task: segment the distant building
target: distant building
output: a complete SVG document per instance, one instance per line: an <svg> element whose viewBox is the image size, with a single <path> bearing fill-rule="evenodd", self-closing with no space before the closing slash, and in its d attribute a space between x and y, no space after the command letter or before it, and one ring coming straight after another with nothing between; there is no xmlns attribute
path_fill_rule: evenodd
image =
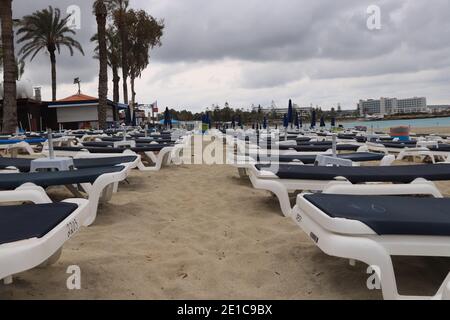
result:
<svg viewBox="0 0 450 320"><path fill-rule="evenodd" d="M428 108L428 112L431 113L436 113L449 112L450 110L450 105L429 105Z"/></svg>
<svg viewBox="0 0 450 320"><path fill-rule="evenodd" d="M373 115L377 116L381 116L398 114L424 113L428 112L427 103L425 97L415 97L413 98L404 99L390 98L381 98L378 100L368 99L370 100L360 100L358 104L358 109L361 116Z"/></svg>
<svg viewBox="0 0 450 320"><path fill-rule="evenodd" d="M48 110L47 103L42 101L39 88L35 88L33 97L33 88L31 82L28 80L17 81L17 96L16 94L17 102L17 128L28 131L42 131L48 128L57 129L56 117L56 113L52 112L54 110ZM0 130L3 116L3 85L0 83Z"/></svg>
<svg viewBox="0 0 450 320"><path fill-rule="evenodd" d="M89 96L82 94L75 94L75 95L53 102L48 103L48 108L51 109L56 110L56 116L58 125L62 125L63 129L81 129L98 128L98 113L99 99L94 97ZM119 120L118 113L119 105L108 100L107 117L107 121L109 124Z"/></svg>

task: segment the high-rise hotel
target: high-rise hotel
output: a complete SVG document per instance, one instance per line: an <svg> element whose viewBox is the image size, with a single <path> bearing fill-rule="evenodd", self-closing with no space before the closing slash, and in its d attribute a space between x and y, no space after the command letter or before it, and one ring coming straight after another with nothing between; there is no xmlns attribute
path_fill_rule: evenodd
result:
<svg viewBox="0 0 450 320"><path fill-rule="evenodd" d="M358 104L358 109L361 116L372 115L378 115L382 116L387 115L398 114L427 113L427 101L425 97L415 97L407 99L387 98L381 98L378 100L361 100Z"/></svg>

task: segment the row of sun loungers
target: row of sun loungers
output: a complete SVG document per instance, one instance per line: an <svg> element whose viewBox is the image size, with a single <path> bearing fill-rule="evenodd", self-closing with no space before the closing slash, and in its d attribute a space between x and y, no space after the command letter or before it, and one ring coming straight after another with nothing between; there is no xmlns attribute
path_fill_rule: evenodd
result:
<svg viewBox="0 0 450 320"><path fill-rule="evenodd" d="M298 152L287 155L263 148L247 139L245 143L233 136L228 138L228 152L232 154L230 164L246 171L254 188L269 191L277 197L283 214L293 219L296 223L325 254L355 261L362 261L373 268L381 284L384 299L450 299L450 272L433 297L413 296L405 296L398 293L397 283L392 260L392 256L417 256L450 257L450 199L445 199L434 182L450 180L450 164L412 165L391 166L395 157L390 154L400 150L400 160L411 154L406 151L417 147L417 142L405 143L390 141L381 141L376 145L364 142L363 148L357 148L358 152L354 153L330 155L321 153L329 144L313 143L295 140L279 148ZM351 162L368 160L372 161L382 161L387 156L382 166L356 166ZM325 160L322 166L317 166L319 157L336 159L328 164ZM429 152L435 148L443 152L446 148L433 147L431 142L424 151ZM315 150L316 154L305 154L301 151ZM291 195L295 195L294 206L291 205Z"/></svg>
<svg viewBox="0 0 450 320"><path fill-rule="evenodd" d="M92 225L96 220L99 202L108 202L114 193L118 191L118 184L129 176L131 170L135 168L147 170L143 164L141 153L149 156L157 164L152 168L159 170L165 160L167 164L171 154L177 148L182 148L174 143L166 144L152 144L132 150L128 148L114 148L109 145L95 147L97 152L90 152L89 148L83 144L79 146L56 147L55 152L63 151L65 156L73 156L73 169L65 171L48 171L30 172L33 159L0 157L0 227L0 279L7 284L11 283L13 275L39 266L56 262L63 246L80 228ZM61 202L53 202L45 191L49 187L65 187L74 195L74 199L68 199Z"/></svg>
<svg viewBox="0 0 450 320"><path fill-rule="evenodd" d="M292 135L292 142L280 141L268 131L263 144L258 134L256 144L253 138L239 137L235 132L227 131L225 135L215 131L216 138L225 139L229 163L245 171L254 188L269 191L277 197L283 215L292 219L323 252L330 255L364 263L372 266L381 282L383 297L387 299L450 299L450 273L433 297L399 295L392 260L392 256L421 256L450 257L450 199L445 199L434 182L450 180L450 164L410 165L391 165L395 159L389 150L375 153L363 149L371 144L353 135L342 135L337 144L319 140L317 132L303 137ZM190 135L176 141L164 138L150 142L142 142L139 132L123 140L97 132L75 145L55 147L55 153L73 156L74 171L31 172L31 159L0 158L0 203L32 203L27 205L0 206L0 278L9 283L15 274L55 260L65 242L82 227L89 226L95 222L99 202L109 200L118 187L118 183L126 179L133 168L145 170L142 157L148 157L159 168L166 161L178 162L180 152L189 145ZM44 190L51 186L64 186L78 199L70 199L54 204ZM380 166L360 166L360 163L378 161ZM397 142L379 140L386 149ZM123 141L124 145L118 148L114 143ZM81 194L86 194L88 199L82 199ZM135 146L127 145L131 140ZM42 154L48 152L44 146ZM269 140L271 147L266 147Z"/></svg>

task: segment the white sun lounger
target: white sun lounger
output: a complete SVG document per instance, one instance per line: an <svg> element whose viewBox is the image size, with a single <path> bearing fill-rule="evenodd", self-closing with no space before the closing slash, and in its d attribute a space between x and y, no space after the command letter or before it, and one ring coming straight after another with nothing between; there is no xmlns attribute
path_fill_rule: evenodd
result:
<svg viewBox="0 0 450 320"><path fill-rule="evenodd" d="M323 194L308 195L304 194L298 196L296 205L293 210L292 218L323 252L329 255L366 263L376 272L376 276L380 283L384 299L450 299L450 272L435 295L431 297L417 296L405 296L398 293L397 283L391 256L417 256L450 257L450 199L433 199L410 197L374 196L375 192L368 186L364 186L365 190L373 196L363 196L364 192L360 186L353 186L346 189L334 188L325 189ZM404 194L394 187L378 190L378 194ZM424 194L423 190L410 190L410 194ZM343 193L355 193L359 196L341 195Z"/></svg>
<svg viewBox="0 0 450 320"><path fill-rule="evenodd" d="M380 185L370 185L375 189L384 187L383 183L413 184L415 189L422 188L426 191L437 195L441 194L438 189L432 181L441 181L450 180L450 165L442 164L438 165L404 166L368 167L323 167L280 165L277 169L276 173L266 170L257 165L252 165L248 171L250 179L254 188L269 191L276 195L279 200L282 211L285 216L290 216L292 210L289 195L302 191L321 191L333 184L345 184L349 185L354 184L377 183Z"/></svg>
<svg viewBox="0 0 450 320"><path fill-rule="evenodd" d="M0 227L2 231L0 235L0 279L7 284L11 284L13 275L32 269L48 261L57 258L64 243L72 237L85 222L90 214L88 201L83 199L69 199L59 203L52 203L42 188L35 188L12 191L0 191L0 202L31 202L33 205L5 206L0 208Z"/></svg>
<svg viewBox="0 0 450 320"><path fill-rule="evenodd" d="M325 166L333 163L332 153L322 153L309 155L299 154L279 155L275 155L271 156L267 155L259 155L260 163L300 165L311 165L313 164L324 165L317 160L326 159ZM337 159L338 165L356 166L360 166L362 162L375 161L379 161L379 166L390 166L395 160L395 156L391 155L384 155L376 153L370 153L359 152L355 153L338 155ZM255 159L258 159L258 155L241 156L239 155L228 155L227 163L237 168L240 176L242 178L248 177L247 171L254 165L258 163Z"/></svg>
<svg viewBox="0 0 450 320"><path fill-rule="evenodd" d="M23 173L13 173L3 174L0 180L0 189L5 190L34 190L38 187L59 186L66 186L77 198L83 196L78 191L75 186L79 185L88 196L90 213L89 217L82 223L87 227L95 221L99 202L106 202L110 200L115 190L115 185L119 182L124 180L128 177L129 168L125 166L116 166L112 167L92 168L71 171L53 172Z"/></svg>

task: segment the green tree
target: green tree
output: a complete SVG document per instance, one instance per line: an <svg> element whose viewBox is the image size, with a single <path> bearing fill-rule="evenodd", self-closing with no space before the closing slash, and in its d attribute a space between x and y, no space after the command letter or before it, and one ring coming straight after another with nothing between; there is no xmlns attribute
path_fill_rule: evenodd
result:
<svg viewBox="0 0 450 320"><path fill-rule="evenodd" d="M17 42L24 44L19 53L23 60L30 56L32 61L38 53L46 49L49 54L51 65L52 91L52 101L56 101L56 91L57 87L56 76L56 52L61 53L61 47L67 47L72 57L74 53L75 48L84 55L83 50L79 42L75 40L72 36L77 34L74 30L69 27L67 23L70 15L63 18L59 9L50 6L46 9L40 10L24 17L19 22L19 28L17 33L20 37Z"/></svg>
<svg viewBox="0 0 450 320"><path fill-rule="evenodd" d="M113 91L113 101L118 103L120 99L120 92L119 88L120 84L120 79L119 72L121 61L121 44L119 35L117 29L113 26L109 26L106 30L107 49L108 59L108 65L111 69L112 73ZM99 56L98 52L99 48L97 44L95 49L95 53L94 58L99 60ZM98 42L98 36L96 33L91 39L92 42Z"/></svg>
<svg viewBox="0 0 450 320"><path fill-rule="evenodd" d="M156 46L161 46L161 38L163 34L164 26L163 21L158 21L148 14L143 10L136 11L132 9L127 12L126 17L127 24L129 49L127 53L129 64L129 72L131 92L131 101L133 106L136 102L135 79L141 76L142 71L147 68L150 62L150 50Z"/></svg>

